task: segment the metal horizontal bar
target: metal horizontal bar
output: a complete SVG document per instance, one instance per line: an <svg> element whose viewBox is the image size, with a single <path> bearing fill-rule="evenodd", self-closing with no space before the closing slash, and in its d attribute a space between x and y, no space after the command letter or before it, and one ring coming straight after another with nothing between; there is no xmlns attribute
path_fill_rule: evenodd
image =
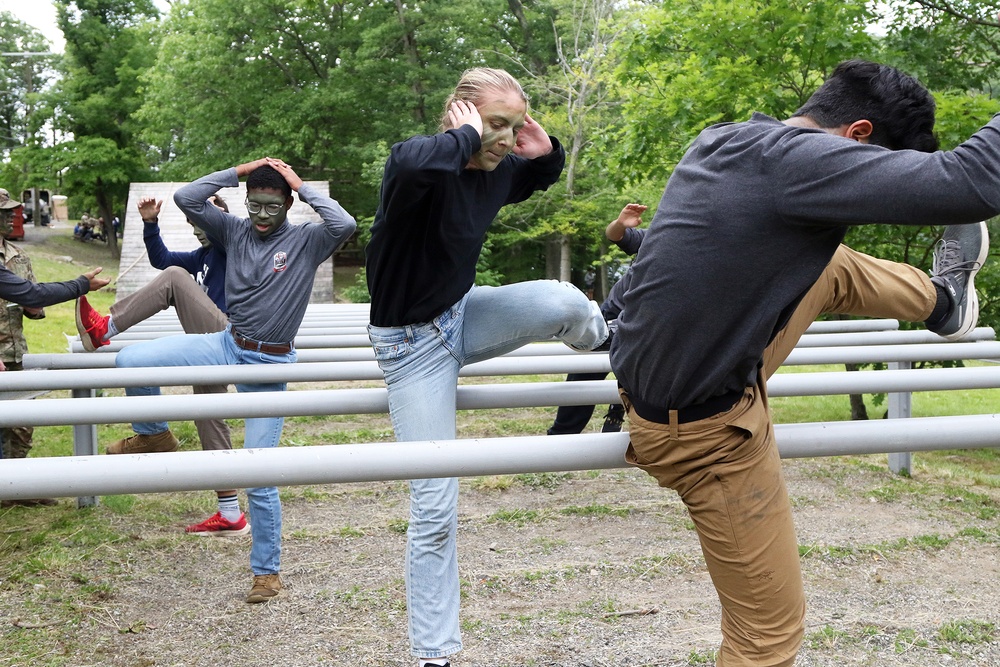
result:
<svg viewBox="0 0 1000 667"><path fill-rule="evenodd" d="M107 456L23 458L4 462L4 474L0 481L0 498L80 496L337 483L599 469L627 467L623 456L629 440L628 433L335 445ZM780 425L775 428L780 455L788 458L915 451L1000 447L1000 415L975 415L971 416Z"/></svg>
<svg viewBox="0 0 1000 667"><path fill-rule="evenodd" d="M830 347L822 348L795 348L782 365L806 365L880 363L901 362L939 361L974 359L1000 359L1000 342L992 341L966 343L962 342L943 344L887 345Z"/></svg>
<svg viewBox="0 0 1000 667"><path fill-rule="evenodd" d="M149 386L151 382L159 386L168 386L284 382L317 382L367 380L383 380L383 373L374 361L271 365L194 366L53 370L0 374L0 391L16 391L48 389L78 389ZM468 365L460 370L461 377L611 372L607 353L576 353L571 355L513 357L501 357Z"/></svg>
<svg viewBox="0 0 1000 667"><path fill-rule="evenodd" d="M0 412L0 427L23 425L44 426L75 424L97 424L201 419L360 414L383 414L389 412L386 388L364 389L212 394L187 394L135 397L70 398L39 401L9 401ZM614 382L536 383L465 385L458 387L457 409L475 409L595 404L617 399Z"/></svg>
<svg viewBox="0 0 1000 667"><path fill-rule="evenodd" d="M102 348L94 353L26 354L22 360L24 368L33 370L50 369L110 368L115 366L115 358L117 350L112 351L107 348ZM330 349L306 349L298 350L298 363L315 363L349 361L374 361L374 353L370 345L365 347ZM573 350L560 343L549 342L528 344L499 358L534 356L577 356L582 353Z"/></svg>
<svg viewBox="0 0 1000 667"><path fill-rule="evenodd" d="M906 330L902 331L878 331L814 334L801 337L796 346L798 348L853 346L933 344L949 344L949 341L934 333L926 330ZM960 342L993 341L996 337L995 331L989 327L978 327L962 338Z"/></svg>
<svg viewBox="0 0 1000 667"><path fill-rule="evenodd" d="M194 419L386 413L388 406L385 388L317 390L250 394L172 395L153 397L107 397L88 399L53 399L42 402L28 401L9 402L10 409L0 413L0 427L29 424L39 426L69 424L112 423L124 421L169 421ZM1000 388L1000 368L996 367L971 368L775 374L767 383L770 397ZM458 386L458 409L482 409L619 403L617 382L603 381L512 383Z"/></svg>
<svg viewBox="0 0 1000 667"><path fill-rule="evenodd" d="M802 337L797 344L798 348L841 346L870 345L948 343L945 339L929 331L923 330L894 331L896 330L833 333L817 333ZM297 349L308 349L356 347L369 347L370 343L365 327L300 326L295 342ZM140 330L134 327L126 332L117 335L108 346L108 351L117 351L127 344L182 334L181 328ZM987 327L979 327L963 338L963 342L995 339L994 329ZM72 341L73 352L83 352L82 345L77 341Z"/></svg>

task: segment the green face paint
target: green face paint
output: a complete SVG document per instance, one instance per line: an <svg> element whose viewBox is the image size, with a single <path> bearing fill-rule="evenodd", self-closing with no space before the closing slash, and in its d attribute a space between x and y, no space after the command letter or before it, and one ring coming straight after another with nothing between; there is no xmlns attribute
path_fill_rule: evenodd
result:
<svg viewBox="0 0 1000 667"><path fill-rule="evenodd" d="M257 234L263 238L268 236L283 225L287 217L286 197L280 191L269 189L248 191L246 203L252 227Z"/></svg>
<svg viewBox="0 0 1000 667"><path fill-rule="evenodd" d="M488 91L476 106L483 120L482 146L471 158L467 168L493 171L515 146L517 134L523 126L527 110L525 101L515 91Z"/></svg>

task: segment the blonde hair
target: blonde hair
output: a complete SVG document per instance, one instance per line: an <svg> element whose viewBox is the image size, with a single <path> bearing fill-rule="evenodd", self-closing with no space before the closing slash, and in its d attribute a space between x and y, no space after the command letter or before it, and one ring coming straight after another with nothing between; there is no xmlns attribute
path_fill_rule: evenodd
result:
<svg viewBox="0 0 1000 667"><path fill-rule="evenodd" d="M448 112L453 102L460 100L477 104L487 91L501 92L506 91L514 91L528 104L529 98L517 80L510 74L504 70L482 67L467 69L462 75L454 90L445 101L443 114L440 123L440 130L448 129Z"/></svg>

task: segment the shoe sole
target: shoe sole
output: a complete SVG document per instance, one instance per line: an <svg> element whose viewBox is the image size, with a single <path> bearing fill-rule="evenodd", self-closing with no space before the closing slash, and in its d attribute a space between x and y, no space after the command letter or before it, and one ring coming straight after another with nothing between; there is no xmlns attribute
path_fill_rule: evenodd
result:
<svg viewBox="0 0 1000 667"><path fill-rule="evenodd" d="M947 340L954 341L962 338L971 332L978 325L979 313L979 301L974 282L975 277L983 266L988 256L989 248L989 236L988 227L985 222L980 222L982 240L980 252L976 260L977 268L969 272L966 291L969 306L966 311L966 316L959 330L952 334L943 337Z"/></svg>
<svg viewBox="0 0 1000 667"><path fill-rule="evenodd" d="M244 600L248 604L259 604L268 602L285 597L284 589L279 589L275 595L264 597L260 596L254 597L249 596Z"/></svg>
<svg viewBox="0 0 1000 667"><path fill-rule="evenodd" d="M247 526L241 529L237 530L207 531L185 531L187 535L192 535L202 537L212 537L231 538L244 536L250 533L251 527Z"/></svg>
<svg viewBox="0 0 1000 667"><path fill-rule="evenodd" d="M79 297L75 303L75 316L77 329L80 336L81 342L84 348L88 352L94 352L98 349L93 344L90 335L87 331L82 320L81 313L81 303Z"/></svg>

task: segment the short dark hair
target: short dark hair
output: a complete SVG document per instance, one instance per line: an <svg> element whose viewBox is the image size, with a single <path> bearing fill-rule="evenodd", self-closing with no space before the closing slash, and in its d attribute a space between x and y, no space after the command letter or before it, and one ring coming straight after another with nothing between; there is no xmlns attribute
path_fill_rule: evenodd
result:
<svg viewBox="0 0 1000 667"><path fill-rule="evenodd" d="M933 132L935 117L935 102L925 87L912 77L892 67L862 60L851 60L840 63L829 78L793 115L809 117L824 129L839 127L860 120L869 120L873 127L870 142L893 150L908 149L929 152L937 150L938 142Z"/></svg>
<svg viewBox="0 0 1000 667"><path fill-rule="evenodd" d="M292 190L285 178L275 169L268 165L263 165L253 170L248 176L246 182L246 186L247 190L269 189L281 191L286 198L291 196Z"/></svg>

